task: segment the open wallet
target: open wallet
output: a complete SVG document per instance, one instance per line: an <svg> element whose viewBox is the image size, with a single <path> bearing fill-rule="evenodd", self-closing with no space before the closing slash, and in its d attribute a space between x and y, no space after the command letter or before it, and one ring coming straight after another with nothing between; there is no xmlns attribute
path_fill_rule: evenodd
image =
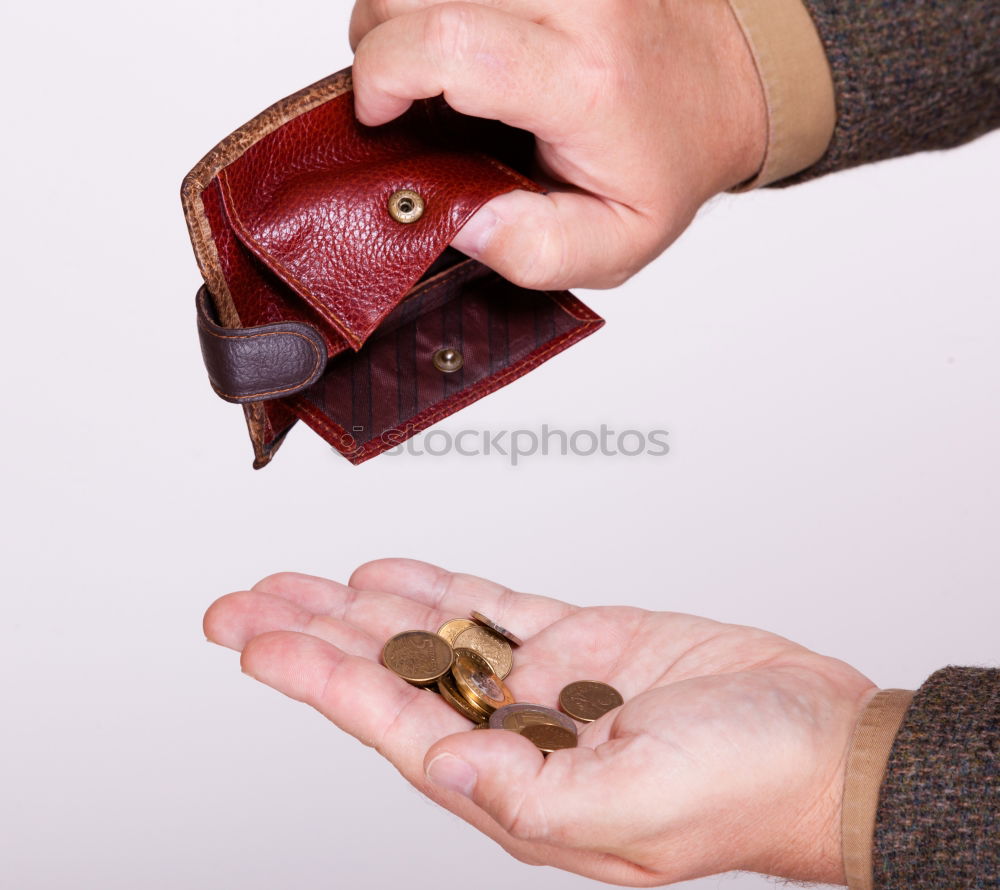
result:
<svg viewBox="0 0 1000 890"><path fill-rule="evenodd" d="M568 292L523 289L447 245L480 205L513 189L544 191L521 172L530 168L534 142L526 131L456 113L440 98L417 101L398 119L379 127L364 127L355 117L349 68L276 103L219 143L184 179L181 199L204 284L197 294L197 325L210 383L220 398L243 405L258 469L268 463L296 420L302 420L354 464L365 461L519 377L602 326L603 320Z"/></svg>

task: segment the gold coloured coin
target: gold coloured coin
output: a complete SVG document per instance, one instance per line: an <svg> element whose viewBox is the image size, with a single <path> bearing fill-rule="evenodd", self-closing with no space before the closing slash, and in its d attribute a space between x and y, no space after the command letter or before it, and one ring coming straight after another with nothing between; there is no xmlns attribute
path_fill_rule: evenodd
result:
<svg viewBox="0 0 1000 890"><path fill-rule="evenodd" d="M471 611L471 616L476 622L506 638L515 647L522 645L522 641L507 629L488 618L478 611Z"/></svg>
<svg viewBox="0 0 1000 890"><path fill-rule="evenodd" d="M398 634L387 641L382 650L382 660L386 667L411 684L419 686L430 686L450 670L454 657L453 650L446 640L433 633L413 630Z"/></svg>
<svg viewBox="0 0 1000 890"><path fill-rule="evenodd" d="M578 721L590 723L608 712L622 705L624 701L620 693L608 684L594 681L578 681L565 686L560 693L558 701L560 709Z"/></svg>
<svg viewBox="0 0 1000 890"><path fill-rule="evenodd" d="M455 638L463 631L469 628L478 626L473 620L465 618L454 618L443 623L437 632L439 636L443 637L450 645L455 646Z"/></svg>
<svg viewBox="0 0 1000 890"><path fill-rule="evenodd" d="M500 707L514 702L513 697L502 681L494 672L487 661L472 649L456 648L452 676L460 693L473 707L486 712L487 716Z"/></svg>
<svg viewBox="0 0 1000 890"><path fill-rule="evenodd" d="M438 680L436 686L441 695L454 709L471 721L477 724L484 722L489 715L487 711L481 710L465 699L459 691L450 675L445 675Z"/></svg>
<svg viewBox="0 0 1000 890"><path fill-rule="evenodd" d="M576 733L576 725L569 717L553 709L539 705L527 703L514 703L500 708L490 715L489 723L491 728L508 730L520 733L526 726L539 724L558 725Z"/></svg>
<svg viewBox="0 0 1000 890"><path fill-rule="evenodd" d="M469 621L472 626L461 631L455 638L452 645L456 648L466 648L471 649L483 657L501 680L507 677L513 667L513 656L511 646L506 639L490 629Z"/></svg>
<svg viewBox="0 0 1000 890"><path fill-rule="evenodd" d="M566 729L565 727L551 724L534 724L525 727L520 734L534 743L538 749L547 754L557 750L577 747L577 734Z"/></svg>

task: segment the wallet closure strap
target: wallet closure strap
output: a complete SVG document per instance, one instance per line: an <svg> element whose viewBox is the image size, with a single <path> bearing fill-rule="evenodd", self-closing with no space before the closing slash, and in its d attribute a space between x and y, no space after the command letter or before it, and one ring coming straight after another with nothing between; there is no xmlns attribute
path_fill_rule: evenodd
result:
<svg viewBox="0 0 1000 890"><path fill-rule="evenodd" d="M207 287L202 286L196 296L197 324L202 352L212 387L221 398L230 402L243 403L285 397L299 392L319 380L326 363L326 348L324 340L315 329L304 323L283 323L245 328L224 328L215 321L209 304Z"/></svg>

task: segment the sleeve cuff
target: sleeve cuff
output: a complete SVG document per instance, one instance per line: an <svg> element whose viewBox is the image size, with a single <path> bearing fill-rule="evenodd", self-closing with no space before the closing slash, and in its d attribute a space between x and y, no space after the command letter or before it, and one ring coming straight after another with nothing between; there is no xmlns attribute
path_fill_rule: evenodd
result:
<svg viewBox="0 0 1000 890"><path fill-rule="evenodd" d="M845 874L849 890L873 890L872 853L875 821L880 791L892 745L915 692L907 690L890 689L880 691L873 697L862 714L855 731L847 761L842 811L842 848Z"/></svg>
<svg viewBox="0 0 1000 890"><path fill-rule="evenodd" d="M728 0L750 48L763 89L768 118L768 142L762 167L754 177L732 191L745 191L772 183L801 171L815 163L824 153L832 137L836 116L833 82L829 64L815 25L802 0Z"/></svg>

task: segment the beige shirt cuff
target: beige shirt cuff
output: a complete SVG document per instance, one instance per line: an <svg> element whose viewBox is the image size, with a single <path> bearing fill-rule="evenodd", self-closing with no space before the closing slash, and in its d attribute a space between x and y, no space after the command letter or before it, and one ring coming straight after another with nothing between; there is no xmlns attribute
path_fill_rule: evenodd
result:
<svg viewBox="0 0 1000 890"><path fill-rule="evenodd" d="M813 164L824 154L833 134L836 116L832 76L825 52L814 23L802 0L728 0L751 50L762 86L768 115L768 142L762 166L755 177L733 190L744 191L768 184L800 172Z"/></svg>
<svg viewBox="0 0 1000 890"><path fill-rule="evenodd" d="M849 890L873 890L872 855L875 823L880 790L892 746L907 709L914 695L913 691L896 689L880 690L870 701L858 722L847 761L842 812L842 849L846 879Z"/></svg>

